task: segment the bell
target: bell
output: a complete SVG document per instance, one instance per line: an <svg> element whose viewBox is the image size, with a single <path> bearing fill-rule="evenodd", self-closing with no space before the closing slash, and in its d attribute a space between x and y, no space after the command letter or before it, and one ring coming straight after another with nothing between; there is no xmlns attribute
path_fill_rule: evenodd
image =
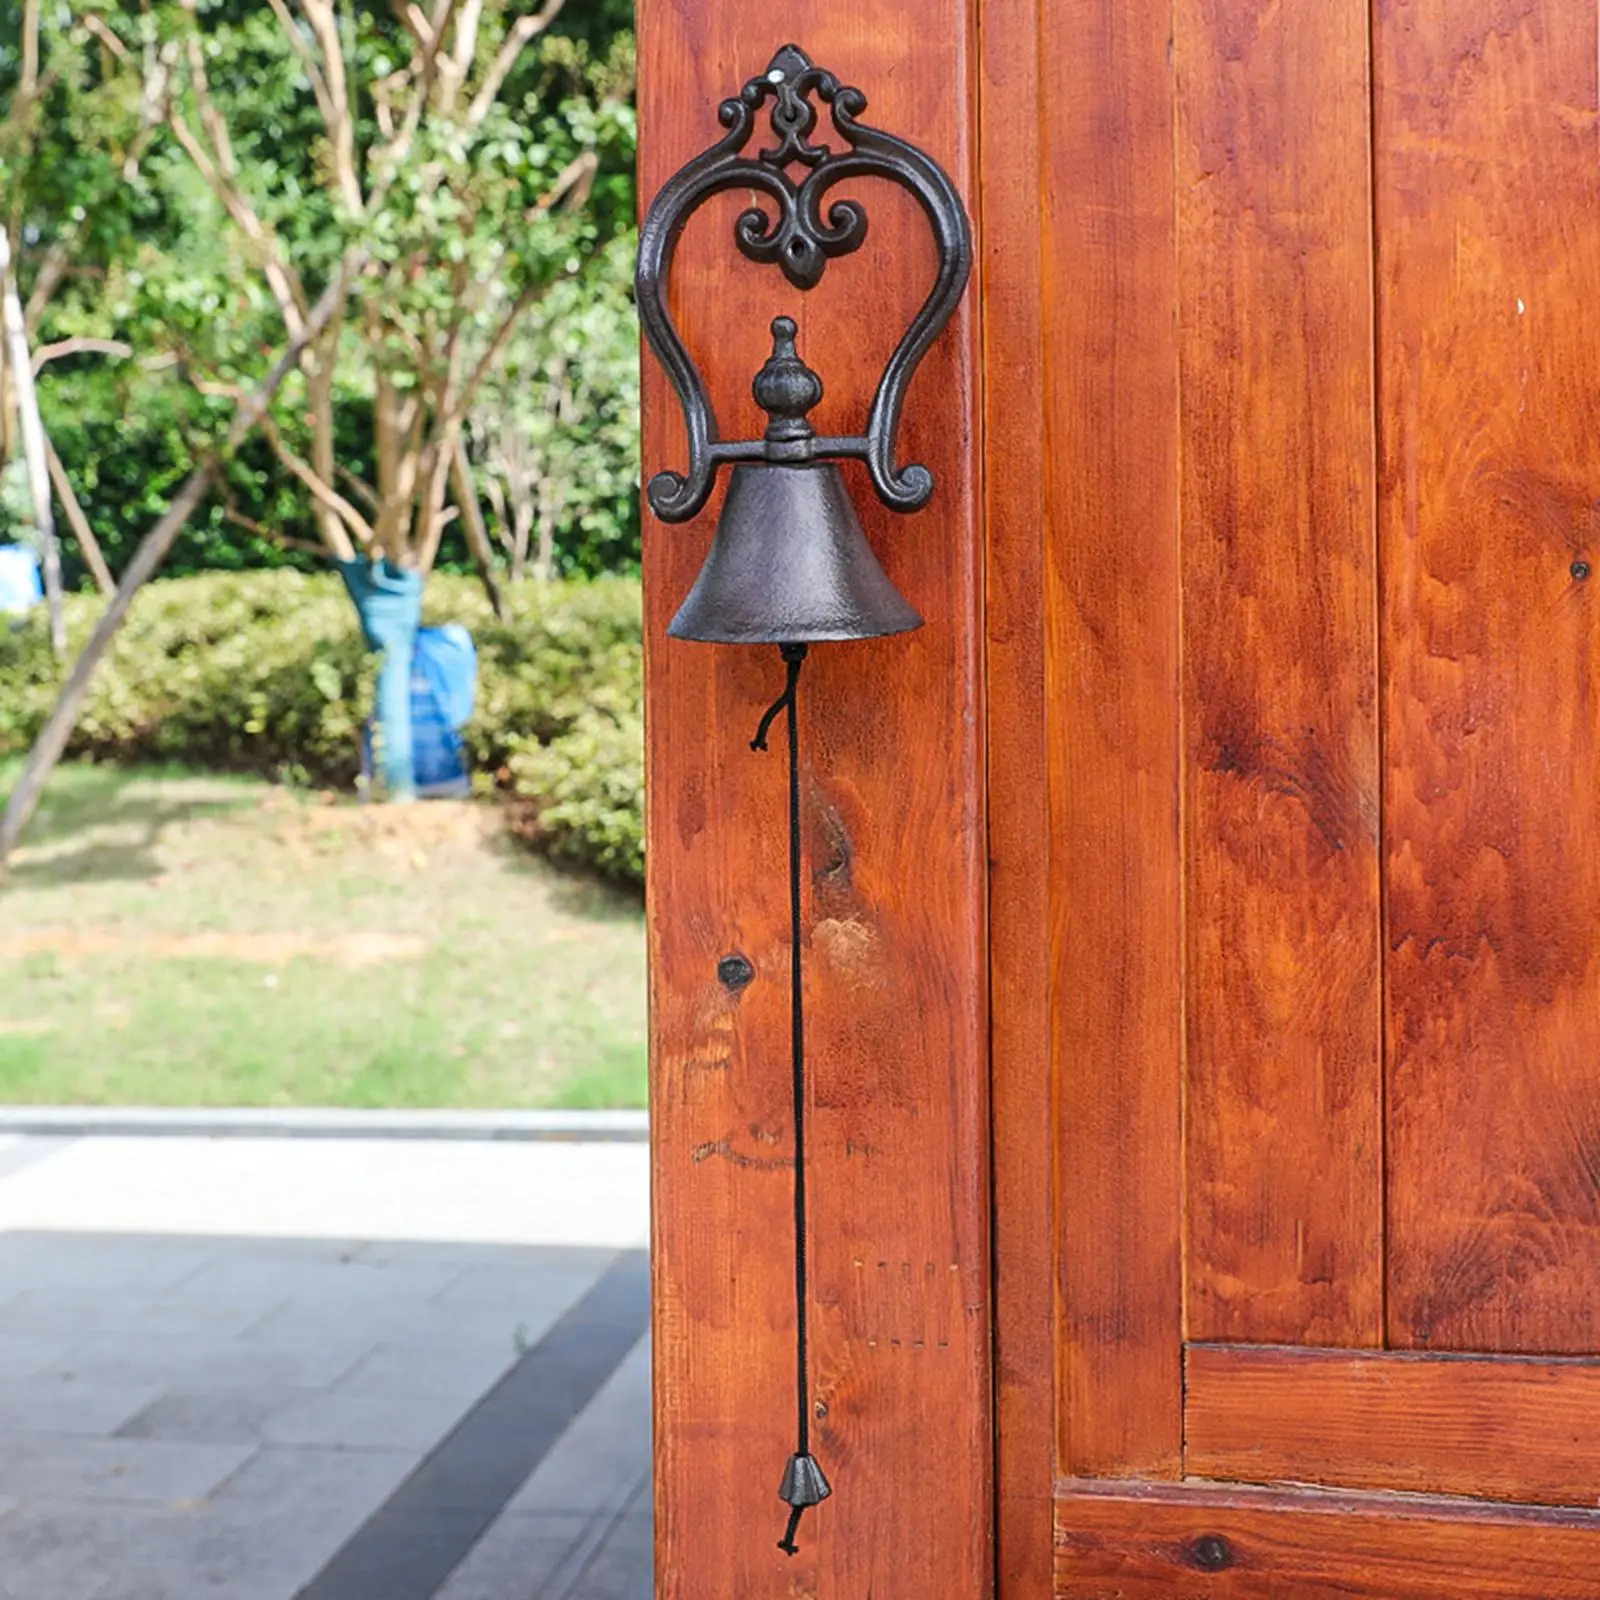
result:
<svg viewBox="0 0 1600 1600"><path fill-rule="evenodd" d="M733 471L711 549L695 584L667 631L676 638L725 643L802 643L873 638L921 627L923 619L892 584L868 544L838 467L834 464L780 465L740 464Z"/></svg>
<svg viewBox="0 0 1600 1600"><path fill-rule="evenodd" d="M734 468L710 552L693 587L667 631L674 637L705 642L775 644L867 639L916 629L924 620L893 585L868 544L838 465L807 459L813 432L804 415L821 399L822 383L795 354L795 322L782 316L773 322L774 352L753 383L754 397L771 418L765 436L767 460L741 463Z"/></svg>

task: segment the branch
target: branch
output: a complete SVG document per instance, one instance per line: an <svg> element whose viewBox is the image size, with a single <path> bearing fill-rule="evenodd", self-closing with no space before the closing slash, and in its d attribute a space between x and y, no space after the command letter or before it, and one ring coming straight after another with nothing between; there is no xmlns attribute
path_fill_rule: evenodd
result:
<svg viewBox="0 0 1600 1600"><path fill-rule="evenodd" d="M531 221L546 215L558 205L564 203L569 211L575 211L587 202L599 164L598 153L590 149L573 158L556 178L551 187L528 214L527 220Z"/></svg>
<svg viewBox="0 0 1600 1600"><path fill-rule="evenodd" d="M471 102L468 114L469 126L477 126L484 120L495 102L502 87L527 45L546 31L563 8L565 0L547 0L538 12L520 17L509 31Z"/></svg>
<svg viewBox="0 0 1600 1600"><path fill-rule="evenodd" d="M116 583L105 561L102 550L77 497L53 444L47 437L45 441L48 472L87 564L102 594L108 597L116 593Z"/></svg>
<svg viewBox="0 0 1600 1600"><path fill-rule="evenodd" d="M20 103L32 99L38 88L40 53L40 0L23 0L21 24L22 59L20 80L17 87L17 98Z"/></svg>
<svg viewBox="0 0 1600 1600"><path fill-rule="evenodd" d="M264 413L259 424L283 465L309 490L318 503L337 515L363 545L370 546L374 538L373 528L348 501L329 485L300 457L284 441L276 423L269 414ZM345 550L335 549L334 553L342 559L353 559L355 552L353 547Z"/></svg>
<svg viewBox="0 0 1600 1600"><path fill-rule="evenodd" d="M441 103L445 112L453 112L459 95L476 55L478 36L484 0L459 0L455 16L455 40L452 48L440 54L439 71L442 87Z"/></svg>
<svg viewBox="0 0 1600 1600"><path fill-rule="evenodd" d="M419 45L427 41L418 31L416 22L412 14L416 9L414 5L409 5L403 0L389 0L390 9L396 18L413 36Z"/></svg>
<svg viewBox="0 0 1600 1600"><path fill-rule="evenodd" d="M377 154L377 160L382 163L384 171L367 203L368 213L375 212L397 175L399 166L409 152L436 80L439 54L447 27L459 0L437 0L433 20L426 19L414 3L407 8L414 21L413 31L420 37L421 57L413 66L418 80L401 127L395 138Z"/></svg>
<svg viewBox="0 0 1600 1600"><path fill-rule="evenodd" d="M274 542L285 547L326 557L328 553L325 546L288 535L267 526L237 510L231 502L224 507L224 518L258 537Z"/></svg>
<svg viewBox="0 0 1600 1600"><path fill-rule="evenodd" d="M280 24L282 31L301 62L325 120L332 127L333 113L327 85L315 55L301 33L284 0L268 0L269 5Z"/></svg>
<svg viewBox="0 0 1600 1600"><path fill-rule="evenodd" d="M452 400L459 377L461 358L460 325L454 330L448 349L447 369L443 380L435 386L434 411L436 424L419 456L418 478L422 485L422 499L417 503L412 528L411 549L419 555L419 564L424 574L431 572L445 525L440 518L454 445L459 433L459 416L452 414Z"/></svg>
<svg viewBox="0 0 1600 1600"><path fill-rule="evenodd" d="M492 547L482 514L470 465L464 447L458 438L453 451L450 470L467 544L497 620L506 621L504 600L494 573Z"/></svg>
<svg viewBox="0 0 1600 1600"><path fill-rule="evenodd" d="M190 33L184 42L189 65L191 82L203 125L210 136L218 164L223 174L231 181L238 176L238 166L227 127L210 94L208 74L205 67L203 46L197 33Z"/></svg>
<svg viewBox="0 0 1600 1600"><path fill-rule="evenodd" d="M582 265L572 265L548 283L528 283L516 297L463 387L456 388L453 370L438 409L434 440L450 446L479 388L498 363L522 316L557 284L577 275ZM585 192L599 158L591 151L571 161L546 196L541 199L533 214L542 216L564 199L570 201L576 193ZM454 363L457 346L453 335L451 352Z"/></svg>
<svg viewBox="0 0 1600 1600"><path fill-rule="evenodd" d="M36 376L47 363L71 355L83 353L95 353L126 359L133 355L133 348L124 342L117 340L83 336L69 338L46 345L36 347L32 356L32 371Z"/></svg>
<svg viewBox="0 0 1600 1600"><path fill-rule="evenodd" d="M573 265L549 283L527 285L514 301L467 380L449 407L443 420L444 425L452 428L457 425L470 407L479 388L498 363L522 316L541 300L555 285L577 275L581 268Z"/></svg>
<svg viewBox="0 0 1600 1600"><path fill-rule="evenodd" d="M49 301L65 275L71 261L72 244L79 229L75 224L67 236L56 240L41 263L24 310L24 321L30 333L35 329Z"/></svg>
<svg viewBox="0 0 1600 1600"><path fill-rule="evenodd" d="M191 32L186 41L191 85L204 127L211 138L214 155L207 152L175 105L167 107L167 120L177 138L228 213L260 253L263 270L292 339L304 323L308 303L300 279L291 264L281 256L275 236L265 226L237 182L238 170L226 124L211 97L199 35Z"/></svg>
<svg viewBox="0 0 1600 1600"><path fill-rule="evenodd" d="M155 121L141 128L130 143L122 165L121 174L124 183L131 183L138 174L144 153L154 139L156 128L161 120L158 114Z"/></svg>
<svg viewBox="0 0 1600 1600"><path fill-rule="evenodd" d="M356 168L354 124L351 114L346 72L335 12L327 0L300 0L322 52L325 74L325 94L321 98L332 145L336 181L346 206L352 216L359 216L364 204Z"/></svg>
<svg viewBox="0 0 1600 1600"><path fill-rule="evenodd" d="M168 110L168 124L204 180L236 223L259 252L263 273L278 305L289 337L296 340L304 325L301 313L303 294L297 293L299 283L278 257L270 237L254 211L218 168L177 109L173 107Z"/></svg>
<svg viewBox="0 0 1600 1600"><path fill-rule="evenodd" d="M132 53L119 37L99 15L88 13L82 17L82 24L91 33L102 42L105 47L124 64L131 64L134 58Z"/></svg>
<svg viewBox="0 0 1600 1600"><path fill-rule="evenodd" d="M379 509L379 500L376 492L361 476L339 462L335 469L338 476L343 479L355 495L376 515Z"/></svg>

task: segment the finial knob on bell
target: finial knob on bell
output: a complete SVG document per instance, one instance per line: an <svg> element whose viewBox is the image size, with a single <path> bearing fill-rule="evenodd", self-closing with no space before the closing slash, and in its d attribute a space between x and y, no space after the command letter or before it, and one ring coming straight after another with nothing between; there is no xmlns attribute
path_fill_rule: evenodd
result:
<svg viewBox="0 0 1600 1600"><path fill-rule="evenodd" d="M770 453L767 462L738 464L734 468L710 552L693 588L667 631L676 638L722 643L803 643L873 638L916 629L923 620L887 577L867 541L838 465L807 459L814 432L806 417L823 396L822 382L796 353L796 323L782 316L773 321L774 351L755 378L751 392L770 420L764 436Z"/></svg>
<svg viewBox="0 0 1600 1600"><path fill-rule="evenodd" d="M770 416L764 437L769 443L796 442L813 438L815 434L805 418L824 396L821 380L798 355L796 348L797 325L792 319L779 316L770 324L774 342L773 353L757 374L751 387L756 403Z"/></svg>

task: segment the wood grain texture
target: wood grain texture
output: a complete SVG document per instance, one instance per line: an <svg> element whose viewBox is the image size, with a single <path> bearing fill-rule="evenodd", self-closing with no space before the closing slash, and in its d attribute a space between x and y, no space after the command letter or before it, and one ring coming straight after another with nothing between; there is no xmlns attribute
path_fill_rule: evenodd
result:
<svg viewBox="0 0 1600 1600"><path fill-rule="evenodd" d="M1177 1473L1181 1451L1181 1250L1179 1105L1182 1035L1177 743L1178 627L1175 299L1168 0L1062 0L1043 8L1045 350L1049 767L1052 898L1050 930L1061 1317L1058 1335L1058 1455L1073 1474Z"/></svg>
<svg viewBox="0 0 1600 1600"><path fill-rule="evenodd" d="M1186 1358L1186 1472L1196 1476L1244 1482L1299 1482L1561 1505L1594 1506L1600 1497L1600 1362L1327 1351L1192 1345Z"/></svg>
<svg viewBox="0 0 1600 1600"><path fill-rule="evenodd" d="M835 1496L804 1521L796 1560L779 1553L778 1479L792 1444L792 1278L783 758L750 753L756 719L783 683L777 652L671 642L663 631L703 560L716 508L684 529L645 522L657 1438L657 1594L668 1600L763 1594L978 1600L992 1589L992 1542L985 902L975 304L971 294L915 380L908 399L903 455L933 468L938 488L929 509L907 519L886 512L850 468L864 525L890 574L928 621L911 637L814 649L801 684L809 1037L815 1445ZM870 240L805 297L735 252L731 225L748 197L728 194L684 235L673 293L690 347L705 364L726 437L749 436L758 426L748 384L769 349L768 319L790 313L827 388L821 431L858 430L882 365L933 277L932 245L916 202L884 184L849 185L870 208ZM916 139L971 193L974 161L972 49L968 8L949 0L817 1L804 18L807 52L868 94L867 121ZM645 0L639 18L643 195L722 132L715 109L786 42L760 7ZM645 360L646 472L683 463L682 424L656 363ZM737 950L757 973L740 995L718 984L717 960Z"/></svg>
<svg viewBox="0 0 1600 1600"><path fill-rule="evenodd" d="M1041 222L1039 15L1036 0L988 10L981 33L981 171L987 632L990 938L996 1401L996 1568L998 1593L1006 1600L1047 1600L1051 1592L1054 1461L1055 1234L1052 1121L1040 1111L1051 1103L1049 1003L1052 976L1048 946L1039 931L1049 925L1052 885L1045 668L1044 554L1047 517L1042 402L1044 372Z"/></svg>
<svg viewBox="0 0 1600 1600"><path fill-rule="evenodd" d="M1594 0L1459 0L1431 6L1384 0L1376 6L1376 156L1381 345L1381 513L1387 712L1386 816L1389 959L1389 1339L1398 1346L1584 1354L1600 1345L1600 858L1593 836L1600 744L1595 582L1574 578L1573 562L1600 560L1600 166Z"/></svg>
<svg viewBox="0 0 1600 1600"><path fill-rule="evenodd" d="M1478 1509L1445 1500L1157 1486L1118 1488L1067 1484L1058 1501L1056 1594L1063 1600L1595 1600L1600 1594L1600 1514Z"/></svg>
<svg viewBox="0 0 1600 1600"><path fill-rule="evenodd" d="M1188 1332L1191 1338L1357 1346L1382 1344L1382 1060L1379 979L1378 783L1367 0L1323 0L1315 6L1262 6L1258 0L1176 0L1177 61L1188 987L1186 1131Z"/></svg>

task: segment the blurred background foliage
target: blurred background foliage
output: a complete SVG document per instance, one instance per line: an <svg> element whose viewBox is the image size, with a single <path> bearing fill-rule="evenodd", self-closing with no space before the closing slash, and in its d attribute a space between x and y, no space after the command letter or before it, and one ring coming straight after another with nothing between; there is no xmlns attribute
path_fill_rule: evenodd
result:
<svg viewBox="0 0 1600 1600"><path fill-rule="evenodd" d="M47 82L25 150L15 128L0 138L0 203L19 247L18 280L26 302L52 272L58 280L38 307L35 347L73 338L117 341L131 352L121 359L93 349L51 361L38 380L43 420L114 572L226 426L236 402L203 380L249 382L282 346L282 318L217 197L146 102L160 44L186 27L201 31L211 92L226 120L249 199L292 258L312 296L345 249L352 220L340 214L327 175L329 137L304 66L265 0L143 0L139 5L42 0ZM548 272L552 287L524 316L499 368L480 390L464 428L487 521L506 567L569 576L638 569L637 336L631 293L634 204L631 0L567 0L538 48L518 59L469 157L488 221L509 216L583 151L596 161L579 231L488 241L509 246L507 272ZM184 533L162 573L326 566L313 503L258 434L229 461L225 482ZM381 112L367 88L407 55L399 7L383 0L342 0L337 8L360 151L382 141ZM403 266L421 237L442 261L485 245L484 237L451 238L450 193L397 187L382 224L390 236L387 267ZM339 469L370 481L375 468L370 373L360 362L340 360L333 398ZM18 81L21 0L0 0L0 114ZM0 480L0 541L23 535L29 515L18 462ZM303 386L287 385L275 414L289 448L309 453ZM458 518L445 531L438 567L470 570ZM435 274L396 312L426 324ZM62 540L69 587L88 584L74 539ZM391 310L408 296L403 273L399 289L384 283ZM532 7L500 6L504 21ZM569 252L559 277L548 263Z"/></svg>

